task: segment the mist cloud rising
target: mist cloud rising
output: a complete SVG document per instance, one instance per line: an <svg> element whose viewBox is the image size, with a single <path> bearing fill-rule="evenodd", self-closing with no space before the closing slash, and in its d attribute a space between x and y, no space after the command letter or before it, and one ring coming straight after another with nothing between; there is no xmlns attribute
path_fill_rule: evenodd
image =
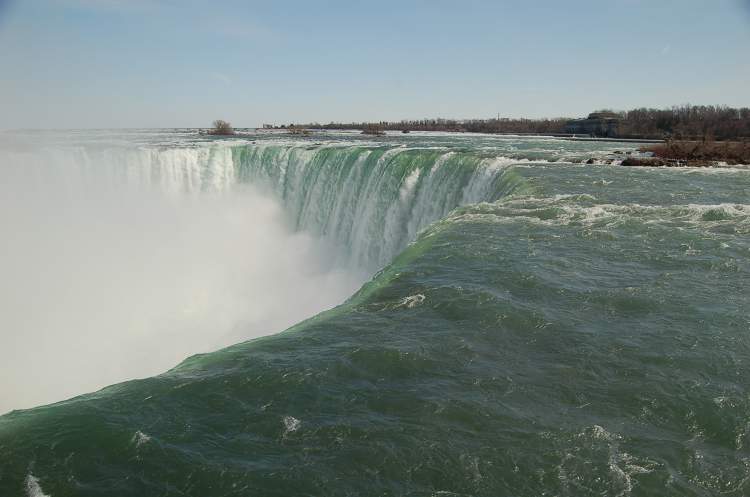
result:
<svg viewBox="0 0 750 497"><path fill-rule="evenodd" d="M209 351L247 339L277 332L311 315L342 302L362 283L364 275L338 268L331 262L329 246L307 235L288 230L280 204L254 189L192 194L167 194L157 189L115 185L104 175L68 171L54 164L24 164L32 155L0 155L0 172L5 178L0 187L0 229L3 235L0 260L0 412L57 401L124 380L161 373L191 354Z"/></svg>

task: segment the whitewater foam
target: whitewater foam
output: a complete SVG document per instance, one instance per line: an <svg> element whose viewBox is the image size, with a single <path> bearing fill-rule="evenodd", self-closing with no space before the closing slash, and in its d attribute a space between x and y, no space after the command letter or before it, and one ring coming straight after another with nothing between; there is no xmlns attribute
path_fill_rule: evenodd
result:
<svg viewBox="0 0 750 497"><path fill-rule="evenodd" d="M521 221L541 225L562 225L579 224L583 226L599 225L610 227L631 220L651 224L680 224L702 228L714 228L728 222L738 230L750 229L750 204L711 204L644 205L637 203L618 204L596 203L595 197L585 194L569 194L546 197L523 196L491 203L479 203L459 212L452 218L456 221L468 221L505 223Z"/></svg>
<svg viewBox="0 0 750 497"><path fill-rule="evenodd" d="M396 307L400 307L413 308L418 306L422 304L425 300L425 295L421 294L417 294L415 295L411 295L403 298Z"/></svg>
<svg viewBox="0 0 750 497"><path fill-rule="evenodd" d="M39 483L39 479L29 472L25 480L27 497L52 497L48 494L45 494L42 489Z"/></svg>
<svg viewBox="0 0 750 497"><path fill-rule="evenodd" d="M137 448L147 443L151 440L150 436L138 430L136 431L131 440L135 445Z"/></svg>
<svg viewBox="0 0 750 497"><path fill-rule="evenodd" d="M284 428L283 436L285 436L296 431L300 428L301 424L300 420L292 416L284 416L282 420Z"/></svg>

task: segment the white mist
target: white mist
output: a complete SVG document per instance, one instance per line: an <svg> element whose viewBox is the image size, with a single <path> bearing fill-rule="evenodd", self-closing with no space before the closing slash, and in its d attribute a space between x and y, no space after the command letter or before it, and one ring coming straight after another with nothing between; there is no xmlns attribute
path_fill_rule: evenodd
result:
<svg viewBox="0 0 750 497"><path fill-rule="evenodd" d="M179 191L180 171L195 170L205 151L182 151L180 160L170 157L170 187L142 181L166 158L151 150L92 153L47 150L43 152L0 153L0 234L0 412L58 401L117 382L162 373L188 356L278 331L345 300L364 281L364 274L335 267L330 248L315 238L288 230L281 205L255 189L232 184L231 165L223 164L222 187L201 192ZM111 174L120 166L130 174Z"/></svg>

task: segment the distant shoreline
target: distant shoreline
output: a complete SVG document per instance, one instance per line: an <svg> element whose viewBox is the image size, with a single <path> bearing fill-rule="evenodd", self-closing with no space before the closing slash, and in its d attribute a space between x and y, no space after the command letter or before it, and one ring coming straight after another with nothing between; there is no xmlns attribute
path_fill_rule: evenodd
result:
<svg viewBox="0 0 750 497"><path fill-rule="evenodd" d="M596 137L568 134L546 133L524 133L502 132L487 132L455 130L415 130L416 133L450 133L460 135L510 136L546 138L553 138L574 141L609 142L634 143L664 143L665 139L655 139L651 138L647 139L603 137ZM331 128L308 127L301 128L311 133L320 132L361 132L361 128ZM252 130L262 132L273 132L277 133L290 130L287 128L240 128L236 130L240 135L243 130ZM386 133L390 132L390 136L396 136L402 133L398 131L388 129ZM299 133L288 133L291 134L301 134Z"/></svg>
<svg viewBox="0 0 750 497"><path fill-rule="evenodd" d="M407 133L420 131L467 132L494 134L509 134L523 136L552 136L560 138L576 137L609 139L613 141L628 140L644 143L659 143L665 140L717 140L721 141L750 139L750 107L734 108L724 106L687 104L666 109L638 108L627 111L616 111L604 109L596 110L583 117L525 118L502 117L498 114L496 118L464 119L429 118L394 121L330 122L325 124L317 122L282 124L264 124L263 128L282 129L294 128L311 129L359 129L367 134L376 135L386 131Z"/></svg>

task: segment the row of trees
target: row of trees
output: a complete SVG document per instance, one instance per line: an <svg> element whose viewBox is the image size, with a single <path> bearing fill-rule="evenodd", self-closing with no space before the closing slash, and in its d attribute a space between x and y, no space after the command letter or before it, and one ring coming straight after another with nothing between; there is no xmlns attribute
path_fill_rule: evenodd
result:
<svg viewBox="0 0 750 497"><path fill-rule="evenodd" d="M750 108L732 108L724 106L701 106L685 105L664 109L641 108L616 113L619 120L617 128L617 136L625 138L649 138L660 139L664 138L710 140L726 140L750 138ZM568 118L538 119L520 119L500 118L465 120L437 119L407 120L396 122L382 121L378 123L331 123L323 125L317 123L305 125L303 127L323 129L367 129L376 126L382 130L445 131L457 131L491 133L536 134L565 134Z"/></svg>
<svg viewBox="0 0 750 497"><path fill-rule="evenodd" d="M370 122L350 123L336 123L332 122L327 124L312 123L303 126L308 128L321 129L356 129L367 130L376 128L391 131L443 131L466 132L501 133L556 134L565 133L565 123L569 120L564 118L535 120L531 119L510 119L506 118L483 120L479 119L467 120L439 119L404 120L396 122L382 121L374 123Z"/></svg>
<svg viewBox="0 0 750 497"><path fill-rule="evenodd" d="M710 139L725 140L750 137L750 108L734 108L718 106L699 106L685 105L665 110L641 108L632 110L625 113L619 127L619 135L626 137L640 137L644 138L653 137L670 137L678 139Z"/></svg>

